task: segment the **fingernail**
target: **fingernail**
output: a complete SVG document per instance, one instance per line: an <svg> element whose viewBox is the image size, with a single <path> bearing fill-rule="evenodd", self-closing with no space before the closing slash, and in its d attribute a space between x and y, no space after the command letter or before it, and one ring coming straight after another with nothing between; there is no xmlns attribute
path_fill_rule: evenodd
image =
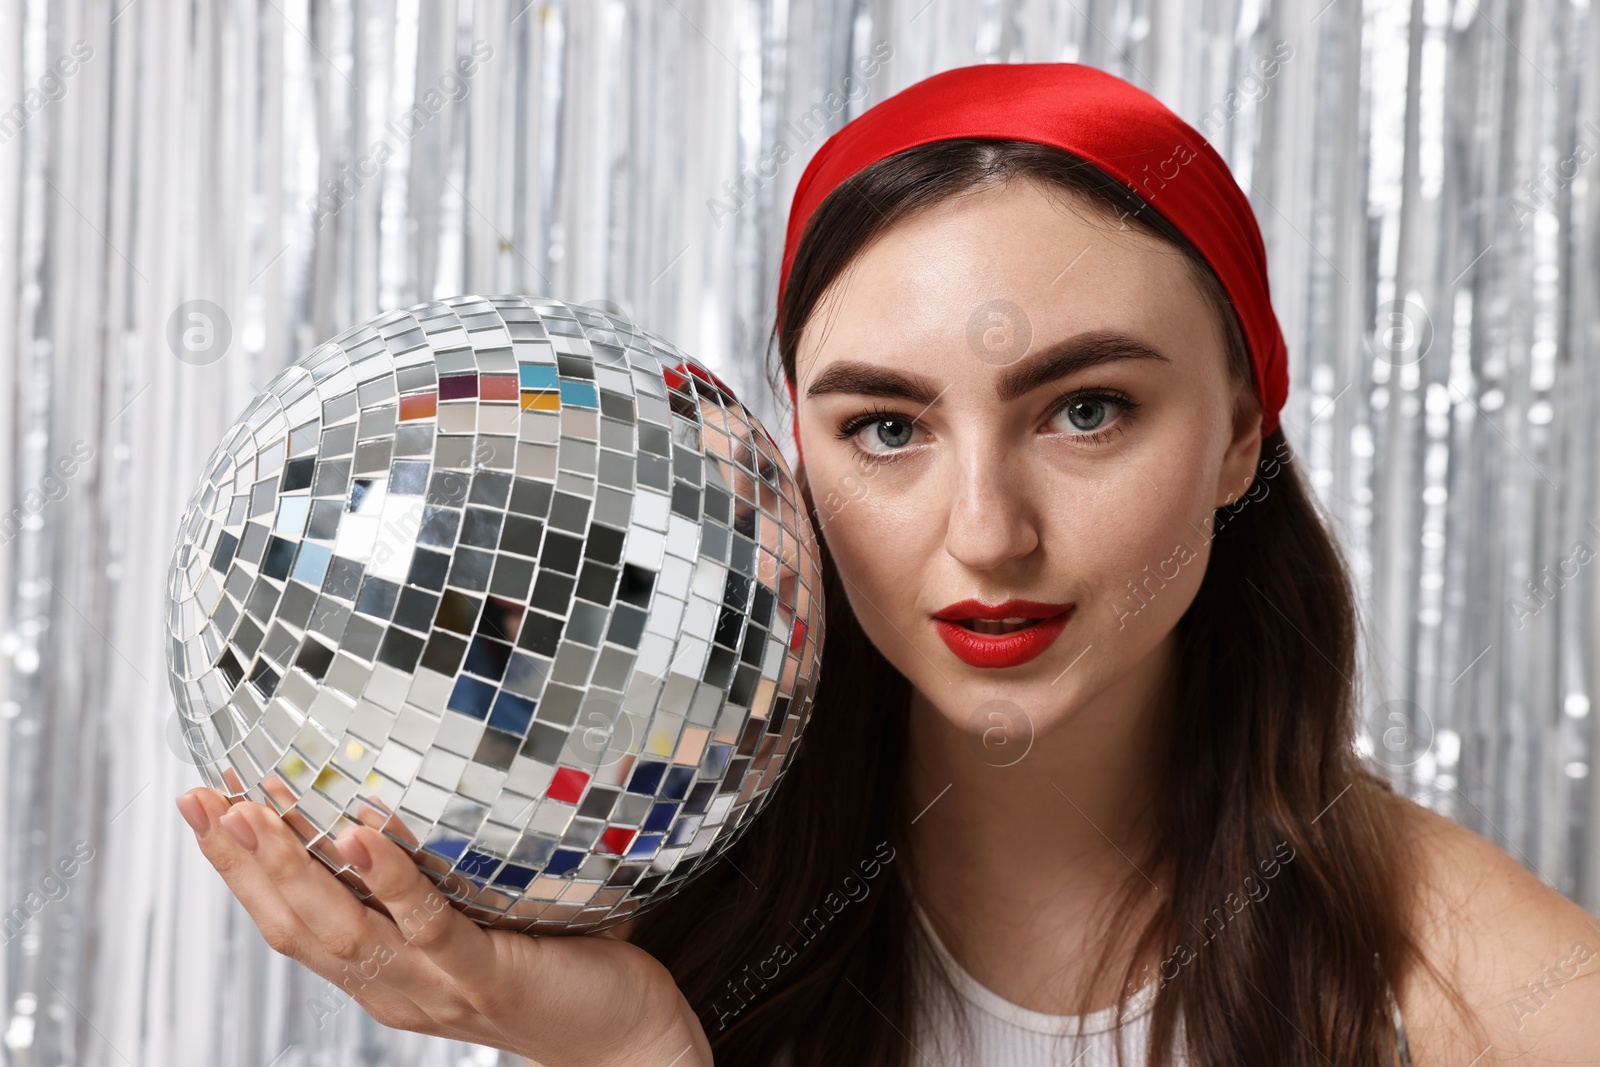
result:
<svg viewBox="0 0 1600 1067"><path fill-rule="evenodd" d="M258 849L258 841L254 832L241 813L230 810L221 817L219 821L221 826L235 839L240 846L253 853Z"/></svg>
<svg viewBox="0 0 1600 1067"><path fill-rule="evenodd" d="M356 834L353 831L337 839L336 843L346 861L360 871L364 872L370 870L372 866L372 860L369 853Z"/></svg>
<svg viewBox="0 0 1600 1067"><path fill-rule="evenodd" d="M191 794L186 792L176 798L175 803L181 815L197 835L203 836L210 828L209 818L200 802Z"/></svg>

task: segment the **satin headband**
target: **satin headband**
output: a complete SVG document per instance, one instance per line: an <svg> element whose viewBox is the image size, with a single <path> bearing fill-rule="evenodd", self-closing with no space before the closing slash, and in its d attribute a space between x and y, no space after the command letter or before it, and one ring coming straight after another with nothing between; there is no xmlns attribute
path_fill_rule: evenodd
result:
<svg viewBox="0 0 1600 1067"><path fill-rule="evenodd" d="M790 211L778 290L778 307L805 224L828 193L866 166L903 150L935 141L965 138L1023 141L1057 146L1087 160L1132 189L1188 238L1212 267L1236 309L1252 360L1255 389L1263 408L1263 437L1275 430L1288 387L1286 345L1270 300L1265 251L1254 212L1223 160L1197 132L1151 94L1103 70L1075 63L987 63L948 70L928 77L873 106L832 135L812 157L797 186ZM795 404L794 437L799 450L798 412ZM796 384L788 382L792 403Z"/></svg>

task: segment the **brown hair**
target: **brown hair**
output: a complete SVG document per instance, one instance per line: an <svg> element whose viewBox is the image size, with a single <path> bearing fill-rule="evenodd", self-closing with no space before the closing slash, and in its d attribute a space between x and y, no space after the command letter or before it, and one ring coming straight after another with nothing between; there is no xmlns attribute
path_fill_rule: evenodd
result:
<svg viewBox="0 0 1600 1067"><path fill-rule="evenodd" d="M1138 867L1162 872L1171 896L1152 902L1148 883L1134 871L1105 930L1120 930L1134 913L1149 914L1123 972L1124 989L1136 987L1135 962L1190 947L1178 973L1168 976L1164 961L1151 1019L1150 1064L1167 1067L1180 1018L1191 1064L1389 1067L1397 1058L1387 993L1416 962L1439 974L1421 954L1408 916L1414 877L1398 846L1396 801L1386 781L1363 766L1355 749L1357 611L1345 564L1279 427L1264 439L1255 482L1246 497L1216 510L1211 557L1195 599L1178 623L1177 715L1163 725L1165 770L1158 778L1156 830ZM916 1063L907 1035L918 1010L909 964L930 960L897 852L909 841L904 783L909 684L868 640L850 609L825 541L821 538L827 635L812 717L768 809L709 870L638 918L631 939L666 964L706 1029L718 1065L767 1065L787 1046L794 1066ZM825 291L867 243L898 220L935 203L1017 177L1028 178L1154 235L1183 255L1201 292L1216 311L1233 381L1250 382L1249 356L1236 315L1218 279L1192 244L1139 195L1089 163L1053 146L966 138L913 147L867 167L833 190L806 224L775 323L782 377L792 384L800 335ZM1270 896L1233 914L1224 904L1275 860ZM796 475L814 528L823 527L802 465ZM1109 937L1079 1001L1112 964ZM1217 916L1229 926L1225 937L1196 938Z"/></svg>

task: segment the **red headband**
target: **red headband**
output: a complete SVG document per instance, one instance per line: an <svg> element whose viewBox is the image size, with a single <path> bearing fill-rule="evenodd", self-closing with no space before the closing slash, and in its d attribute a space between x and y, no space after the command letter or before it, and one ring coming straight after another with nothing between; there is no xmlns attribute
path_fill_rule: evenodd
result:
<svg viewBox="0 0 1600 1067"><path fill-rule="evenodd" d="M833 134L811 159L796 188L790 212L778 291L779 307L792 261L807 220L831 190L868 165L900 151L930 142L962 138L1023 141L1057 146L1088 160L1138 193L1192 242L1215 271L1237 311L1252 359L1255 389L1263 407L1262 436L1275 430L1288 387L1286 345L1271 305L1264 246L1251 206L1223 161L1200 134L1149 93L1105 71L1074 63L988 63L947 70L922 80L875 105ZM799 449L797 404L793 436ZM796 384L788 382L792 403Z"/></svg>

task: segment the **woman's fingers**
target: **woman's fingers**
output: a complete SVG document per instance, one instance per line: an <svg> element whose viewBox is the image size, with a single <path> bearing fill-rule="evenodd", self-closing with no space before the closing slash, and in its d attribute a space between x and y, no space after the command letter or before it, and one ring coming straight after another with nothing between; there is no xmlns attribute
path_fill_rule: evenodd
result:
<svg viewBox="0 0 1600 1067"><path fill-rule="evenodd" d="M377 830L385 831L404 842L412 849L420 847L420 842L398 815L370 798L363 798L357 816L360 822Z"/></svg>
<svg viewBox="0 0 1600 1067"><path fill-rule="evenodd" d="M253 853L233 836L237 833L261 847L254 826L242 817L219 791L199 786L176 798L179 810L195 830L200 848L253 920L270 947L281 954L294 959L356 997L367 1011L384 1024L414 1030L427 1015L401 991L358 981L344 982L343 963L326 950L296 909L292 907ZM350 891L325 871L333 885L351 900ZM374 921L386 921L373 914Z"/></svg>
<svg viewBox="0 0 1600 1067"><path fill-rule="evenodd" d="M486 930L455 909L401 846L370 826L348 827L336 841L337 848L357 871L374 898L389 912L411 952L419 952L432 963L435 976L431 990L411 990L414 1001L445 1027L487 1026L494 1030L497 1045L528 1053L494 1021L510 1010L526 1015L531 1006L515 1002L528 991L508 986L503 979L506 972L529 973L528 963L539 955L539 939L501 933L499 942ZM499 949L510 941L519 953L514 966L501 957Z"/></svg>
<svg viewBox="0 0 1600 1067"><path fill-rule="evenodd" d="M281 816L262 804L245 801L235 804L225 818L244 822L256 844L253 856L282 897L341 970L338 985L356 978L372 981L380 967L394 958L403 945L393 923L376 911L367 907L318 859L314 857Z"/></svg>
<svg viewBox="0 0 1600 1067"><path fill-rule="evenodd" d="M487 931L455 909L400 845L368 825L348 827L336 840L336 846L357 871L366 886L389 913L405 942L426 954L443 972L469 984L462 994L476 996L488 991L481 982L472 987L471 979L492 974L495 947Z"/></svg>
<svg viewBox="0 0 1600 1067"><path fill-rule="evenodd" d="M332 847L354 868L371 895L365 907L268 804L242 800L230 806L226 796L202 787L180 798L179 807L203 826L202 847L275 949L338 984L381 1024L515 1050L537 1062L644 1062L634 1052L667 1034L678 1049L677 1031L695 1034L699 1029L667 970L647 954L619 939L584 937L545 938L485 929L456 909L406 849L386 832L361 822L347 827ZM444 885L453 896L470 897L469 882L457 873L463 891Z"/></svg>
<svg viewBox="0 0 1600 1067"><path fill-rule="evenodd" d="M508 941L516 945L518 964L537 954L536 939L501 933L499 942L489 932L455 909L418 865L410 853L376 827L364 824L346 828L334 843L338 851L355 868L376 904L388 912L402 940L401 952L420 954L427 963L426 970L408 969L407 975L418 974L423 986L409 984L404 987L418 1006L447 1028L490 1027L501 1047L516 1047L516 1042L494 1022L511 1006L523 1013L528 1006L514 1003L526 991L507 986L503 976L509 969L499 950ZM392 825L410 835L396 819ZM451 874L446 878L461 881L461 875Z"/></svg>
<svg viewBox="0 0 1600 1067"><path fill-rule="evenodd" d="M230 835L221 820L231 809L227 799L214 790L202 787L189 790L177 799L177 806L195 830L201 850L276 950L280 944L292 946L309 940L309 932L272 882L259 868L251 854Z"/></svg>

